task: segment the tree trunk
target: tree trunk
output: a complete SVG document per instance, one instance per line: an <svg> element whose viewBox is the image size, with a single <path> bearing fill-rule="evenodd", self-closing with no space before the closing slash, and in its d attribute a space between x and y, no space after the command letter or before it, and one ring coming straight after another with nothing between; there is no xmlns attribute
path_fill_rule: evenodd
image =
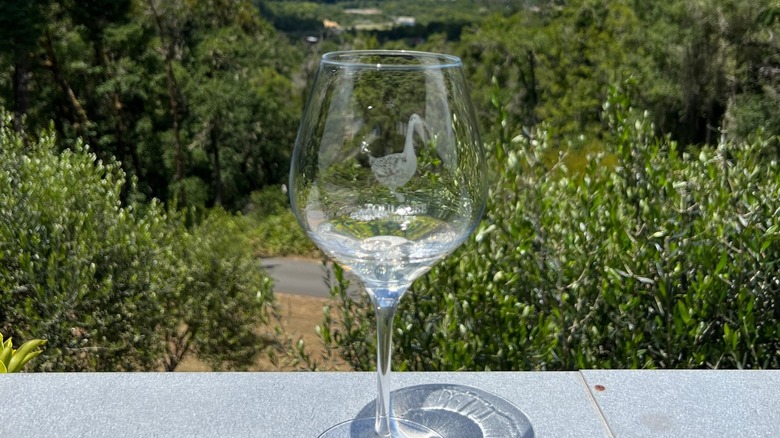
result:
<svg viewBox="0 0 780 438"><path fill-rule="evenodd" d="M528 99L530 108L531 125L534 126L538 123L537 116L537 108L539 104L539 98L537 88L537 82L535 68L536 70L536 59L534 51L532 49L528 49L526 54L529 67Z"/></svg>
<svg viewBox="0 0 780 438"><path fill-rule="evenodd" d="M13 107L14 117L14 127L17 132L23 135L23 119L27 112L29 107L29 102L27 86L27 79L29 68L29 60L26 53L17 53L14 65L13 77L12 81L14 101Z"/></svg>
<svg viewBox="0 0 780 438"><path fill-rule="evenodd" d="M192 345L192 339L194 338L197 327L194 328L186 324L181 330L172 335L170 334L166 335L167 346L165 356L163 359L163 367L166 372L174 372L178 366L190 350Z"/></svg>
<svg viewBox="0 0 780 438"><path fill-rule="evenodd" d="M171 46L166 51L166 74L167 78L169 99L172 113L175 148L175 177L179 190L179 203L183 206L187 206L186 191L182 182L184 178L185 159L184 150L181 139L180 116L176 97L178 94L178 85L172 67L172 60L169 54L173 51Z"/></svg>
<svg viewBox="0 0 780 438"><path fill-rule="evenodd" d="M212 154L213 152L214 166L215 191L214 206L222 206L222 189L223 191L221 176L221 167L219 150L218 139L218 130L214 127L212 121L210 129L210 135Z"/></svg>
<svg viewBox="0 0 780 438"><path fill-rule="evenodd" d="M132 168L138 180L143 180L143 172L136 148L134 143L127 143L126 138L127 126L123 117L123 105L119 94L116 90L110 91L110 110L114 118L114 135L115 139L114 156L118 159L125 174L129 176L131 167L127 160L128 156L132 162ZM115 72L112 71L111 64L100 34L96 34L93 41L95 64L103 68L103 80L107 81L111 79ZM120 195L121 202L126 205L129 194L130 185L127 181L123 186Z"/></svg>
<svg viewBox="0 0 780 438"><path fill-rule="evenodd" d="M78 100L74 92L63 75L61 70L54 50L50 33L46 32L44 42L47 58L45 63L54 76L56 82L61 89L68 103L71 107L74 116L71 120L77 130L86 136L89 120L84 109ZM96 142L90 142L93 149L97 151L98 146Z"/></svg>
<svg viewBox="0 0 780 438"><path fill-rule="evenodd" d="M183 185L185 161L184 150L181 140L179 107L177 97L180 93L173 67L174 39L172 38L166 42L166 37L160 17L157 11L153 0L148 0L149 7L152 11L160 38L163 46L166 68L166 76L168 96L172 114L175 146L175 180L178 186L179 205L183 206L187 206L186 191Z"/></svg>

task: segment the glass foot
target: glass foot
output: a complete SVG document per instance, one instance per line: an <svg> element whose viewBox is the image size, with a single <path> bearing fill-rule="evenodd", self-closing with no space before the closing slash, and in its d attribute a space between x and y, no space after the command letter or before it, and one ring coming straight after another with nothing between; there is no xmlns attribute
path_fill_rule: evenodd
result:
<svg viewBox="0 0 780 438"><path fill-rule="evenodd" d="M517 407L505 399L494 394L472 387L449 384L429 384L402 388L392 392L393 408L393 416L398 419L410 421L434 431L443 438L534 438L534 430L528 417ZM376 403L372 402L365 406L356 417L366 417L370 426L369 430L373 433L373 415ZM375 435L366 435L373 438Z"/></svg>
<svg viewBox="0 0 780 438"><path fill-rule="evenodd" d="M358 418L341 423L327 430L320 435L319 438L378 438L374 431L375 420L372 416L367 418ZM391 438L447 438L424 426L403 419L391 418Z"/></svg>

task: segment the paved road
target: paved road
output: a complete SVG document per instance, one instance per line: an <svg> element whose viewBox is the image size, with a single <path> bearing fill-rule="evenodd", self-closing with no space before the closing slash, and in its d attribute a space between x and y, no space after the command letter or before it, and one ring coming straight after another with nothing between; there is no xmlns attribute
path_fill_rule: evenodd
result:
<svg viewBox="0 0 780 438"><path fill-rule="evenodd" d="M269 258L262 260L261 265L274 280L274 292L326 298L330 296L325 282L326 268L321 261L297 258ZM358 281L352 278L350 290L354 295L360 292L357 287ZM327 269L332 269L329 262Z"/></svg>
<svg viewBox="0 0 780 438"><path fill-rule="evenodd" d="M320 261L295 258L271 258L262 260L261 265L274 280L274 291L280 293L287 293L317 297L329 297L329 292L324 280L326 273L325 268Z"/></svg>

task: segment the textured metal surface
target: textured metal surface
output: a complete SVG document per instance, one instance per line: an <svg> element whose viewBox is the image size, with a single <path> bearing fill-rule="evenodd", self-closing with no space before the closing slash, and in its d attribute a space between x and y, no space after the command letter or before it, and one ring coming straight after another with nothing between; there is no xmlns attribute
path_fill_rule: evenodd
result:
<svg viewBox="0 0 780 438"><path fill-rule="evenodd" d="M49 373L45 374L21 374L0 376L0 391L3 401L0 437L315 437L331 426L354 417L373 401L375 386L374 373L78 373L66 374ZM455 384L475 387L499 395L519 408L530 419L536 437L578 437L607 435L606 428L579 373L517 373L511 372L465 373L397 373L393 375L393 386L397 388L426 384Z"/></svg>
<svg viewBox="0 0 780 438"><path fill-rule="evenodd" d="M615 437L731 437L735 436L756 437L780 437L780 371L739 371L735 370L699 371L670 370L646 371L619 371L595 370L582 373L599 407Z"/></svg>

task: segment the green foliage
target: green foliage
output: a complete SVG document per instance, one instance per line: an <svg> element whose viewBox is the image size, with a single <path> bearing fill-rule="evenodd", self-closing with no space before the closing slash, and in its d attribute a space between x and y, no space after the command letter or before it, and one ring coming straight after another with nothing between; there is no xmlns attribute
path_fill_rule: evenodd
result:
<svg viewBox="0 0 780 438"><path fill-rule="evenodd" d="M0 333L0 374L18 372L31 360L41 354L43 350L37 348L44 346L46 342L45 340L37 339L27 341L17 350L13 348L12 339L8 338L4 343L2 333Z"/></svg>
<svg viewBox="0 0 780 438"><path fill-rule="evenodd" d="M258 1L260 10L278 29L295 34L321 34L323 29L322 19L326 19L337 22L342 30L352 31L361 30L379 31L392 39L414 37L444 30L444 28L455 27L464 22L471 22L486 15L499 11L506 12L513 11L529 1L519 1L500 2L476 0L452 0L444 4L437 0L423 0L412 2L401 0L384 0L380 2L341 2L297 0L273 0L271 1ZM414 17L414 25L399 25L396 21L396 17Z"/></svg>
<svg viewBox="0 0 780 438"><path fill-rule="evenodd" d="M773 135L778 135L776 117L764 108L778 104L778 41L770 36L780 29L780 23L777 19L778 4L771 0L758 0L747 2L736 0L697 0L688 2L676 2L670 5L636 4L636 12L644 26L644 68L649 74L642 90L645 106L655 113L658 127L662 132L668 132L683 145L694 143L716 144L719 140L718 128L722 128L730 138L744 140L762 124L755 124L755 117L761 117L765 125L765 131Z"/></svg>
<svg viewBox="0 0 780 438"><path fill-rule="evenodd" d="M4 42L0 44L0 64L5 74L0 75L0 104L14 111L17 131L25 117L32 133L46 128L52 118L62 147L74 147L82 139L101 161L117 161L127 176L135 178L140 196L166 201L176 197L179 206L200 206L222 205L232 210L240 209L253 191L282 181L286 176L300 105L292 80L292 67L298 63L297 49L287 44L261 16L249 0L204 2L145 0L97 1L36 1L3 4Z"/></svg>
<svg viewBox="0 0 780 438"><path fill-rule="evenodd" d="M600 105L606 98L605 90L612 84L632 76L642 85L649 80L642 66L650 63L637 48L642 46L642 27L628 1L576 0L567 3L564 8L553 5L519 11L507 17L497 16L483 22L464 35L460 50L475 90L472 94L488 138L506 142L507 131L512 132L544 122L554 134L553 142L562 143L583 134L594 137L603 130ZM503 129L495 125L495 113L505 111Z"/></svg>
<svg viewBox="0 0 780 438"><path fill-rule="evenodd" d="M203 221L186 233L182 228L175 245L171 284L175 285L172 293L164 298L167 317L164 329L167 348L164 363L166 370L174 370L186 353L191 352L217 369L245 369L254 362L256 354L270 342L258 329L269 321L268 309L273 302L272 281L259 269L259 262L253 255L246 237L249 225L246 219L213 209Z"/></svg>
<svg viewBox="0 0 780 438"><path fill-rule="evenodd" d="M39 370L82 371L158 370L163 363L173 369L169 352L184 353L190 348L214 365L242 367L262 344L256 336L257 325L265 321L265 308L272 300L269 281L240 237L240 222L223 213L214 212L189 231L181 214L167 214L158 203L123 206L120 199L125 180L117 163L103 164L84 145L56 154L56 139L51 130L42 134L40 140L27 145L12 128L10 118L3 113L0 125L0 330L13 337L47 339L48 347L34 367ZM174 345L176 335L184 338Z"/></svg>
<svg viewBox="0 0 780 438"><path fill-rule="evenodd" d="M375 5L346 2L219 0L200 2L184 0L58 1L40 0L24 2L2 1L0 52L0 105L13 110L18 131L24 117L34 133L46 127L53 118L62 146L71 147L82 138L101 161L117 161L127 176L136 178L139 195L164 201L175 199L179 206L201 207L221 204L229 210L240 210L255 190L284 182L301 102L300 98L322 52L342 48L411 48L458 53L464 58L485 137L507 142L501 135L546 123L554 141L563 148L580 133L597 140L606 128L600 105L610 84L632 78L632 99L652 112L657 132L670 135L681 144L716 144L722 134L740 142L761 127L769 138L779 132L780 61L778 8L775 0L675 0L664 3L599 0L543 1L539 0L485 1L459 0L385 1ZM345 28L380 28L388 30L369 33L323 29L323 19L335 20ZM293 33L297 44L289 44L268 21ZM415 27L395 25L392 20L401 16L415 17ZM501 130L493 124L499 110L505 110L506 126ZM307 46L302 36L317 36L321 41ZM301 65L303 46L311 58ZM381 9L376 11L346 11L354 8Z"/></svg>
<svg viewBox="0 0 780 438"><path fill-rule="evenodd" d="M361 312L362 306L371 306L365 293L355 297L350 289L350 281L341 267L322 258L325 284L329 291L331 299L338 305L334 308L329 303L322 308L323 322L315 328L317 334L322 341L323 350L319 360L314 358L301 337L295 344L289 342L286 355L280 359L272 355L271 362L295 366L304 370L343 370L345 364L356 370L368 370L372 362L365 359L374 356L375 332L371 330L375 323L374 313ZM359 316L363 319L354 319Z"/></svg>
<svg viewBox="0 0 780 438"><path fill-rule="evenodd" d="M40 337L49 340L49 346L38 368L65 370L88 369L148 369L153 367L159 344L155 330L162 312L159 302L148 297L162 281L160 274L153 268L156 255L155 241L162 218L156 205L149 206L150 214L143 214L135 209L119 207L119 192L124 181L117 164L102 164L83 147L56 156L54 134L46 132L38 143L25 147L20 137L11 132L7 117L3 116L0 156L0 268L0 323L6 333L26 337Z"/></svg>
<svg viewBox="0 0 780 438"><path fill-rule="evenodd" d="M317 258L321 257L321 254L299 225L289 206L289 198L286 192L272 186L251 195L250 210L245 216L253 224L248 231L248 235L254 254L261 257L298 256Z"/></svg>
<svg viewBox="0 0 780 438"><path fill-rule="evenodd" d="M231 233L246 233L256 255L318 255L274 187L284 182L301 104L299 93L311 80L321 51L343 48L410 48L458 53L464 60L484 135L494 146L496 194L479 243L472 243L415 287L423 291L403 301L418 306L398 329L415 337L405 368L520 366L519 347L534 354L521 366L569 368L586 364L621 366L628 359L601 359L636 346L634 366L765 366L758 358L772 351L772 326L777 320L760 288L770 288L775 244L772 174L780 127L780 18L776 0L675 0L665 3L597 0L539 1L382 2L382 14L369 16L344 12L355 2L134 0L1 2L0 105L13 109L16 136L4 131L0 154L0 325L17 336L48 338L49 346L37 369L151 369L163 358L174 368L180 354L198 350L215 366L244 367L252 351L236 346L234 356L200 338L214 329L195 320L206 314L176 308L176 300L211 307L217 296L188 297L183 288L196 278L204 285L246 278L251 287L215 287L212 294L229 293L249 308L267 302L266 285L249 273L250 261L230 252ZM232 211L255 204L246 220L217 212L188 230L182 214L165 211L153 198L196 209L219 204ZM348 26L390 27L392 18L414 15L418 26L371 34L322 31L323 17ZM299 71L301 50L282 39L257 12L255 4L277 26L324 40L307 48L310 57ZM605 109L610 84L623 83L631 100L652 113L652 121L615 104ZM469 335L473 317L512 320L489 328L499 333L521 333L523 341ZM438 363L422 357L445 343L442 333L459 332L469 344ZM582 334L596 316L565 313L573 305L585 309L608 309L618 320L599 319L595 333ZM459 313L444 320L430 316L444 297L428 290L448 290ZM233 273L208 258L209 250L244 267ZM627 329L622 321L642 309L655 312ZM361 325L338 342L351 345L366 334ZM455 292L474 284L474 305ZM502 310L483 312L489 292ZM49 133L35 137L53 119L59 142ZM704 328L689 328L685 321L707 320ZM666 348L654 346L661 334L669 338ZM619 291L630 291L640 298L627 301ZM557 224L548 209L569 220ZM190 272L189 263L214 272ZM609 222L594 212L614 212ZM558 315L543 312L559 302ZM502 346L495 351L481 349L486 343ZM712 163L696 161L702 150ZM702 288L715 291L704 300Z"/></svg>
<svg viewBox="0 0 780 438"><path fill-rule="evenodd" d="M630 109L627 99L615 91L604 108L611 136L601 144L605 153L588 155L586 168L576 173L565 166L566 154L557 153L544 129L492 146L493 182L486 216L471 241L414 285L399 310L394 337L397 368L420 370L568 370L582 368L771 368L780 367L780 315L778 311L778 264L780 260L780 175L777 157L763 138L702 148L696 153L681 152L676 142L654 136L650 115ZM371 310L340 296L344 321L351 321L341 338L332 337L346 351L369 341L371 334L354 321L367 321ZM356 369L370 368L370 354L358 359Z"/></svg>
<svg viewBox="0 0 780 438"><path fill-rule="evenodd" d="M0 51L6 52L12 52L17 56L34 45L36 39L40 36L43 18L41 8L42 1L16 2L8 0L4 0L0 2L0 7L4 12L0 18Z"/></svg>
<svg viewBox="0 0 780 438"><path fill-rule="evenodd" d="M337 354L356 371L364 371L374 369L375 365L373 359L376 354L375 316L370 301L365 293L357 297L350 295L350 281L346 278L344 270L338 265L333 264L333 277L326 276L326 284L329 289L331 298L336 304L336 316L332 314L330 306L326 306L323 311L323 324L317 327L318 335L322 340L325 347L325 357L330 359Z"/></svg>
<svg viewBox="0 0 780 438"><path fill-rule="evenodd" d="M290 154L297 125L297 108L289 98L294 94L290 82L271 66L279 56L274 39L264 35L252 35L235 28L227 27L204 35L204 39L196 46L184 87L194 119L189 127L193 132L191 145L206 152L207 161L199 163L204 167L211 167L212 197L215 204L233 208L242 206L251 191L286 179Z"/></svg>
<svg viewBox="0 0 780 438"><path fill-rule="evenodd" d="M545 122L554 142L562 145L582 134L594 139L607 129L600 106L610 85L631 80L630 92L633 100L651 111L656 132L669 135L684 147L690 144L716 144L723 130L731 139L743 141L761 125L770 136L778 134L776 116L768 109L778 105L778 41L770 36L780 30L774 3L770 0L748 2L733 0L672 1L662 4L599 0L574 0L562 5L551 4L534 8L524 8L509 16L495 16L480 22L467 31L456 49L462 56L475 90L473 96L488 138L506 142L494 121L498 110L506 110L506 129L513 132Z"/></svg>

